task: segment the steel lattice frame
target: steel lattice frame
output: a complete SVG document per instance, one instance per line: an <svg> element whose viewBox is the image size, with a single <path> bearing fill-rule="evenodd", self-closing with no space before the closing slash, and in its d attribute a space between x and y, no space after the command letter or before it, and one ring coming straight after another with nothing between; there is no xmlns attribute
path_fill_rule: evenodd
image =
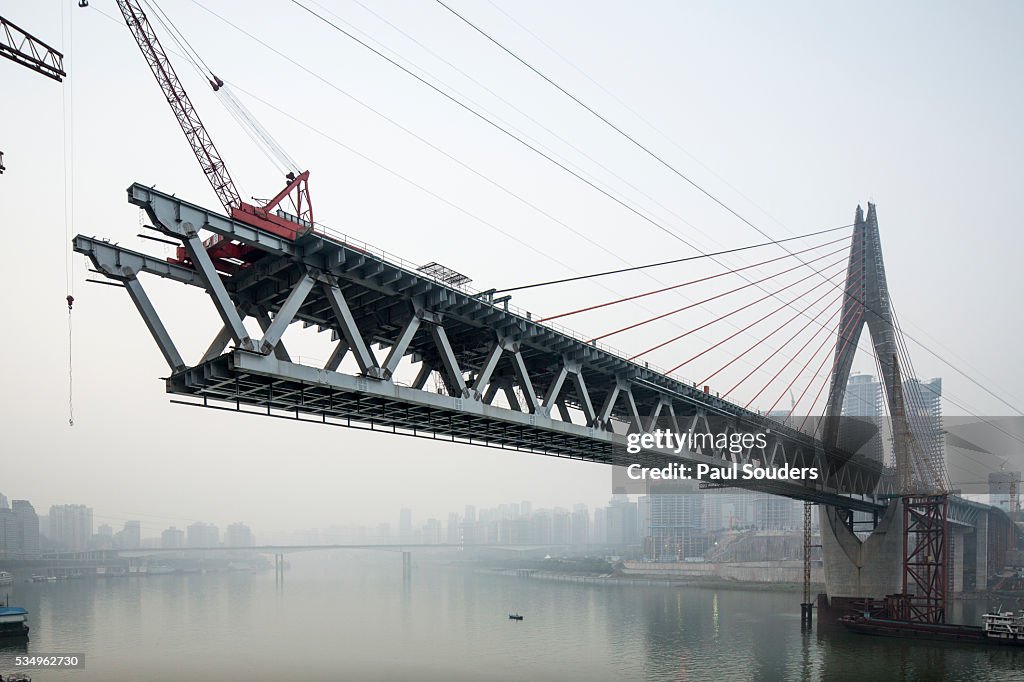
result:
<svg viewBox="0 0 1024 682"><path fill-rule="evenodd" d="M949 500L947 495L922 495L903 497L904 530L903 541L904 566L901 605L902 613L896 614L899 619L925 623L944 623L947 605L948 579Z"/></svg>
<svg viewBox="0 0 1024 682"><path fill-rule="evenodd" d="M885 506L874 497L882 473L882 465L824 446L810 436L533 320L508 308L508 302L471 294L354 245L311 232L292 240L189 203L137 183L128 189L129 202L142 207L158 231L183 243L191 268L81 235L75 237L74 249L88 256L96 270L124 286L170 367L166 390L196 404L398 433L615 464L630 462L664 466L668 453L651 449L626 457L626 427L636 430L667 422L676 432L711 433L711 420L725 420L729 432L771 429L767 446L735 453L712 448L671 458L721 467L751 463L770 467L817 467L824 478L815 482L755 482L748 487L796 498L873 512ZM185 363L138 279L145 273L206 290L224 325L195 365ZM292 361L281 337L295 321L329 334L335 346L323 367ZM212 260L199 235L200 229L214 233L214 238L261 251L262 257L244 265ZM394 382L395 371L406 356L420 369L408 387ZM258 319L263 337L252 339L243 322L245 315ZM428 378L437 373L445 392L426 390ZM338 371L343 358L354 357L356 374ZM388 351L382 361L371 349L376 345ZM509 407L494 401L500 392Z"/></svg>
<svg viewBox="0 0 1024 682"><path fill-rule="evenodd" d="M241 198L225 164L180 82L170 61L139 3L132 0L118 0L118 6L146 61L161 88L162 92L221 204L227 209L236 208L241 205Z"/></svg>
<svg viewBox="0 0 1024 682"><path fill-rule="evenodd" d="M66 74L63 67L63 54L4 18L0 16L0 55L61 83Z"/></svg>

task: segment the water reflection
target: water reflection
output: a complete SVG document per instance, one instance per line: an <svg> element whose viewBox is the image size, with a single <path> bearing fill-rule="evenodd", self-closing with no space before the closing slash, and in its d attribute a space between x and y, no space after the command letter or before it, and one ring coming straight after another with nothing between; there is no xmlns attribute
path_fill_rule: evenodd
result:
<svg viewBox="0 0 1024 682"><path fill-rule="evenodd" d="M823 634L801 632L798 593L715 588L608 585L511 577L473 570L457 557L416 558L411 576L404 578L400 553L339 553L290 557L286 591L276 584L273 572L170 575L13 586L10 601L31 611L32 639L26 643L0 642L0 674L15 654L85 652L88 671L48 674L46 679L147 679L283 679L301 669L301 680L369 679L468 680L493 679L683 680L956 679L1024 680L1024 651L885 639L839 632ZM990 605L966 602L955 605L959 618L974 619ZM522 623L508 620L508 612L524 614Z"/></svg>

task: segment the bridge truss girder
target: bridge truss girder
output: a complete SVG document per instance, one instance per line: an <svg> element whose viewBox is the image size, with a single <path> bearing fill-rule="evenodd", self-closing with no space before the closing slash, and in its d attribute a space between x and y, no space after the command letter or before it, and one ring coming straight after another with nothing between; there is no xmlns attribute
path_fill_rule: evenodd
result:
<svg viewBox="0 0 1024 682"><path fill-rule="evenodd" d="M80 235L75 238L74 249L88 256L96 270L124 285L170 368L166 390L196 404L289 417L616 464L632 462L664 467L667 453L654 450L626 456L626 432L665 422L679 432L711 433L711 419L726 419L732 432L771 429L767 447L735 453L712 448L671 458L721 467L754 462L769 467L818 467L824 478L816 482L758 482L758 490L868 511L881 507L873 497L882 467L825 449L811 437L666 376L509 309L507 301L496 302L447 285L357 245L313 233L290 241L136 183L128 189L129 201L144 209L156 230L183 243L194 267L186 267ZM200 360L192 366L185 363L138 280L144 273L205 290L223 323ZM282 344L285 330L296 322L329 334L335 346L323 367L293 362ZM200 230L263 251L263 257L243 267L227 261L213 262L199 235ZM395 383L394 375L404 357L420 366L411 386ZM247 314L258 318L263 336L252 339L242 321ZM359 368L355 375L337 371L350 352ZM426 382L436 371L445 393L426 390ZM372 351L374 344L387 353L382 361ZM499 394L506 396L508 408L494 401ZM840 493L857 490L859 498Z"/></svg>

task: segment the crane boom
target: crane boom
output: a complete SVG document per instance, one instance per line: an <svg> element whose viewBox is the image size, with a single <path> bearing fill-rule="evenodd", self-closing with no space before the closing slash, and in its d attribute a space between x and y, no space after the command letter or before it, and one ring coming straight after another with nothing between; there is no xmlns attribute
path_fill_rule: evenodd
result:
<svg viewBox="0 0 1024 682"><path fill-rule="evenodd" d="M159 85L203 171L228 215L239 221L289 239L294 239L313 230L314 225L312 207L308 186L309 171L287 173L285 187L261 207L242 200L222 158L179 79L150 22L138 0L116 0L126 23ZM214 258L221 256L236 260L246 260L245 254L229 244L221 244L217 237L208 240L207 249ZM210 85L215 91L224 86L224 82L211 73ZM287 198L289 211L279 208ZM178 257L180 262L187 262L183 250Z"/></svg>
<svg viewBox="0 0 1024 682"><path fill-rule="evenodd" d="M144 12L136 0L117 0L118 5L131 32L204 172L222 205L228 213L241 206L241 198L224 162L186 92Z"/></svg>
<svg viewBox="0 0 1024 682"><path fill-rule="evenodd" d="M66 76L63 66L63 54L55 49L1 16L0 17L0 55L55 80L59 82Z"/></svg>

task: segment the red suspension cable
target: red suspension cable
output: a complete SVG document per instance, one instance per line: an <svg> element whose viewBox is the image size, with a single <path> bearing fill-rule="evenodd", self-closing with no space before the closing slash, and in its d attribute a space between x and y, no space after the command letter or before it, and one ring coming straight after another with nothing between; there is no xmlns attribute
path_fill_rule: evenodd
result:
<svg viewBox="0 0 1024 682"><path fill-rule="evenodd" d="M777 314L823 286L828 285L834 286L830 278L819 282L808 290L789 301L776 308L760 318L731 334L725 338L686 360L674 367L668 370L668 373L672 373L696 359L715 349L765 320ZM826 296L831 291L831 287L825 292L814 302L816 303ZM759 343L763 342L768 337L764 337Z"/></svg>
<svg viewBox="0 0 1024 682"><path fill-rule="evenodd" d="M537 320L538 324L609 306L642 298L706 281L733 274L788 258L790 253L782 256L746 266L729 270L705 277L623 298L551 316ZM851 236L847 236L799 251L793 253L792 255L804 253L851 239Z"/></svg>
<svg viewBox="0 0 1024 682"><path fill-rule="evenodd" d="M672 343L692 334L761 302L791 288L796 285L814 276L819 274L818 270L813 272L789 284L774 292L770 292L764 296L750 303L735 309L704 324L686 331L668 340L651 347L627 359L633 360ZM822 270L827 270L835 266L843 263L845 259L841 259L826 266Z"/></svg>
<svg viewBox="0 0 1024 682"><path fill-rule="evenodd" d="M791 406L791 410L787 414L787 419L791 418L795 412L797 407L802 401L811 386L819 376L822 368L839 343L839 338L837 337L828 353L823 357L821 362L817 369L812 375L794 404ZM811 404L808 410L809 414L817 399ZM827 374L824 381L829 379Z"/></svg>
<svg viewBox="0 0 1024 682"><path fill-rule="evenodd" d="M835 328L829 329L827 325L816 331L807 339L801 347L772 377L751 399L744 407L747 408L758 399L761 394L775 381L782 372L786 370L805 349L820 335L821 331L832 332L841 332L840 327L844 326L842 317ZM833 317L841 311L837 310ZM826 339L830 337L827 334Z"/></svg>
<svg viewBox="0 0 1024 682"><path fill-rule="evenodd" d="M790 324L800 316L804 314L822 300L830 291L826 291L824 294L778 326L771 332L763 338L757 341L742 352L732 357L728 362L713 373L704 378L698 383L702 385L706 383L736 362L742 358ZM810 318L808 324L804 328L841 301L844 294L841 292L836 298L831 301L820 311L812 318Z"/></svg>
<svg viewBox="0 0 1024 682"><path fill-rule="evenodd" d="M838 354L835 355L832 367L822 384L811 405L812 408L817 403L824 388L829 382L829 378L834 374L838 358L845 350L845 349L853 335L847 334L843 340L843 343ZM858 312L855 318L854 324L850 326L850 329L855 328L857 324L860 324L863 319L863 310ZM807 418L811 415L807 414L801 422L799 429L802 430ZM816 427L815 433L818 431Z"/></svg>
<svg viewBox="0 0 1024 682"><path fill-rule="evenodd" d="M772 412L785 395L792 387L799 377L803 375L809 365L813 361L828 342L832 335L830 334L825 337L819 345L809 356L803 365L794 376L783 390L780 395L767 411ZM833 345L833 349L838 344L839 336L837 333ZM837 327L835 332L839 331Z"/></svg>
<svg viewBox="0 0 1024 682"><path fill-rule="evenodd" d="M767 363L797 338L825 311L823 310L817 314L814 318L809 319L803 326L760 363L755 367L730 389L723 394L724 398L732 393L763 367ZM842 304L831 316L820 325L824 327L830 324L832 319L836 317L842 310ZM845 296L846 292L852 288L859 285L861 277L858 277L855 284L847 284L846 289L840 296ZM753 349L751 346L745 353Z"/></svg>
<svg viewBox="0 0 1024 682"><path fill-rule="evenodd" d="M587 343L592 343L647 324L701 305L744 289L754 286L802 267L806 264L802 263L792 267L727 291L673 310L595 337ZM810 260L809 263L813 263L841 252L846 249L839 249Z"/></svg>

